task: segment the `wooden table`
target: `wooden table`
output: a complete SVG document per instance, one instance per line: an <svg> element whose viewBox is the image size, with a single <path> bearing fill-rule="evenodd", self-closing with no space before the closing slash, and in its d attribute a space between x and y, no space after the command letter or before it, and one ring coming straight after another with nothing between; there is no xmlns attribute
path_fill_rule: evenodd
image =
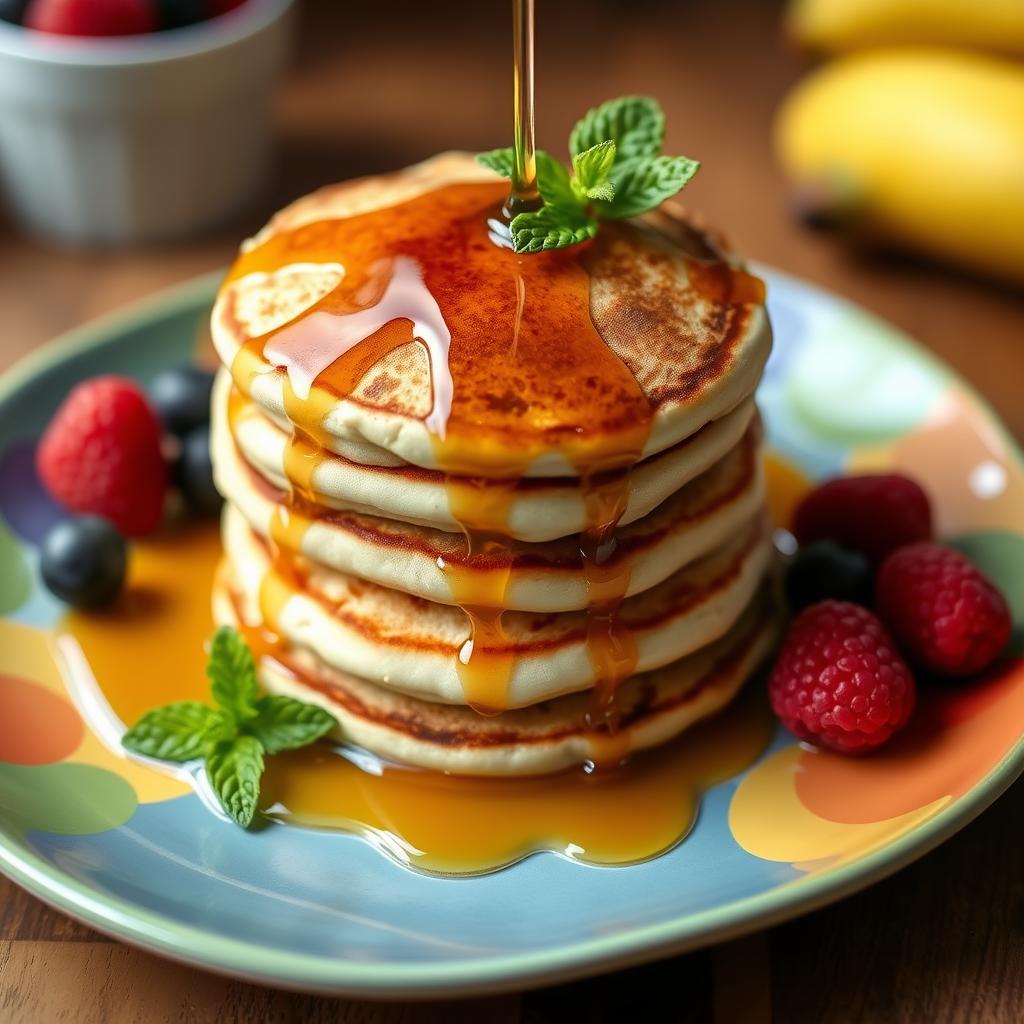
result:
<svg viewBox="0 0 1024 1024"><path fill-rule="evenodd" d="M609 1021L647 1018L756 1022L1018 1021L1024 1019L1024 871L1024 786L1017 786L974 824L912 868L858 896L769 932L666 962L534 993L454 1004L386 1005L298 996L217 978L105 940L0 880L0 1022L323 1021ZM736 0L539 3L539 142L559 153L573 119L595 101L629 91L658 94L669 114L668 150L700 157L705 166L685 197L711 221L725 226L739 250L858 300L926 343L987 395L1018 438L1024 436L1024 296L992 284L912 261L854 256L793 223L770 151L770 117L782 93L803 69L781 42L775 5ZM484 149L509 142L508 2L341 4L326 1L305 7L298 56L279 97L280 167L272 194L248 219L188 244L136 251L86 254L58 251L0 225L0 368L81 321L187 277L226 264L237 241L277 205L321 182L404 164L444 148Z"/></svg>

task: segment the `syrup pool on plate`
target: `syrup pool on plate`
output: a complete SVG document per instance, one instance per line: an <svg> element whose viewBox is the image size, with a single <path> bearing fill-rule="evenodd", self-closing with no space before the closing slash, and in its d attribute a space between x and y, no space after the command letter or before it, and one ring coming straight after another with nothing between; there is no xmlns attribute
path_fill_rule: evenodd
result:
<svg viewBox="0 0 1024 1024"><path fill-rule="evenodd" d="M455 777L385 764L363 752L334 749L325 744L269 759L260 806L271 819L288 824L362 834L388 854L419 869L437 873L474 873L493 870L537 850L555 850L586 862L611 865L630 863L656 856L682 839L693 824L702 790L739 773L755 761L768 744L774 725L756 683L718 715L686 732L677 742L635 758L621 768L589 774L583 768L552 777L509 779ZM70 612L62 629L77 639L108 702L121 720L131 724L147 709L177 699L206 699L205 644L214 629L209 607L211 586L222 552L216 526L194 526L135 545L127 588L115 608L97 612Z"/></svg>

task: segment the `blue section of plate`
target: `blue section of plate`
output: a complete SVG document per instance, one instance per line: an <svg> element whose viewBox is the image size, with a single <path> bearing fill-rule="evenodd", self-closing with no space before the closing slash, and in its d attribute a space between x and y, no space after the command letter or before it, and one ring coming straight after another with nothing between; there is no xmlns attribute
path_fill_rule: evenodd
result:
<svg viewBox="0 0 1024 1024"><path fill-rule="evenodd" d="M1021 771L1020 743L999 768L947 810L882 847L836 869L809 875L784 861L763 859L746 852L733 837L728 817L738 778L707 792L692 833L677 848L650 862L621 868L593 868L544 852L490 876L450 879L423 876L403 868L357 837L279 826L248 834L211 816L194 796L141 805L122 826L89 836L33 830L22 836L5 815L0 789L0 868L41 897L106 931L185 960L260 980L324 991L385 994L452 993L522 986L607 968L698 945L819 906L894 870L942 840L990 802ZM929 358L837 298L765 269L777 340L760 395L771 444L813 477L839 472L856 444L880 444L906 433L927 416L952 378ZM122 316L90 327L69 342L9 375L0 391L0 455L36 436L74 382L99 372L119 372L147 380L160 368L189 358L215 288L211 277ZM844 369L870 394L867 411L842 396L843 374L807 377L807 365L820 366L820 339L836 337L836 352L869 352L872 358ZM13 617L39 627L53 626L62 609L37 586ZM792 739L780 731L765 758L792 745ZM10 522L32 514L8 508Z"/></svg>

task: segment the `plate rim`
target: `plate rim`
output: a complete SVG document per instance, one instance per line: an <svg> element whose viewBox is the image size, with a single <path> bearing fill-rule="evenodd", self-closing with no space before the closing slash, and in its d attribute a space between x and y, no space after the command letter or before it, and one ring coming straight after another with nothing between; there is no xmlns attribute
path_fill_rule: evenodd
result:
<svg viewBox="0 0 1024 1024"><path fill-rule="evenodd" d="M32 851L22 839L0 826L0 872L54 908L103 933L183 963L257 983L326 994L365 997L451 997L532 988L644 962L748 934L820 908L872 885L930 852L989 807L1024 771L1024 734L985 777L927 821L863 857L748 897L665 921L532 952L419 964L386 964L280 951L272 947L221 936L151 911L78 880ZM211 301L224 272L215 270L143 298L75 328L21 358L0 376L0 406L21 388L69 358L103 347L113 335ZM816 284L762 263L754 268L814 297L855 309L898 333L893 341L944 374L974 400L1005 441L1010 455L1024 470L1024 454L998 414L972 384L909 335L861 305Z"/></svg>

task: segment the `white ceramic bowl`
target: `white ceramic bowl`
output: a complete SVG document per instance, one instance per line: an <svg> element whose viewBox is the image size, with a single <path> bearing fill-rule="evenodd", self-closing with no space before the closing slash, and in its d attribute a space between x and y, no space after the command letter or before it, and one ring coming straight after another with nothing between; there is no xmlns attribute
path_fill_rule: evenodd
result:
<svg viewBox="0 0 1024 1024"><path fill-rule="evenodd" d="M181 237L228 218L252 199L265 180L270 156L270 105L273 88L288 51L291 0L249 0L228 14L196 25L161 33L108 39L59 37L0 23L0 183L13 212L30 230L69 243L120 243Z"/></svg>

